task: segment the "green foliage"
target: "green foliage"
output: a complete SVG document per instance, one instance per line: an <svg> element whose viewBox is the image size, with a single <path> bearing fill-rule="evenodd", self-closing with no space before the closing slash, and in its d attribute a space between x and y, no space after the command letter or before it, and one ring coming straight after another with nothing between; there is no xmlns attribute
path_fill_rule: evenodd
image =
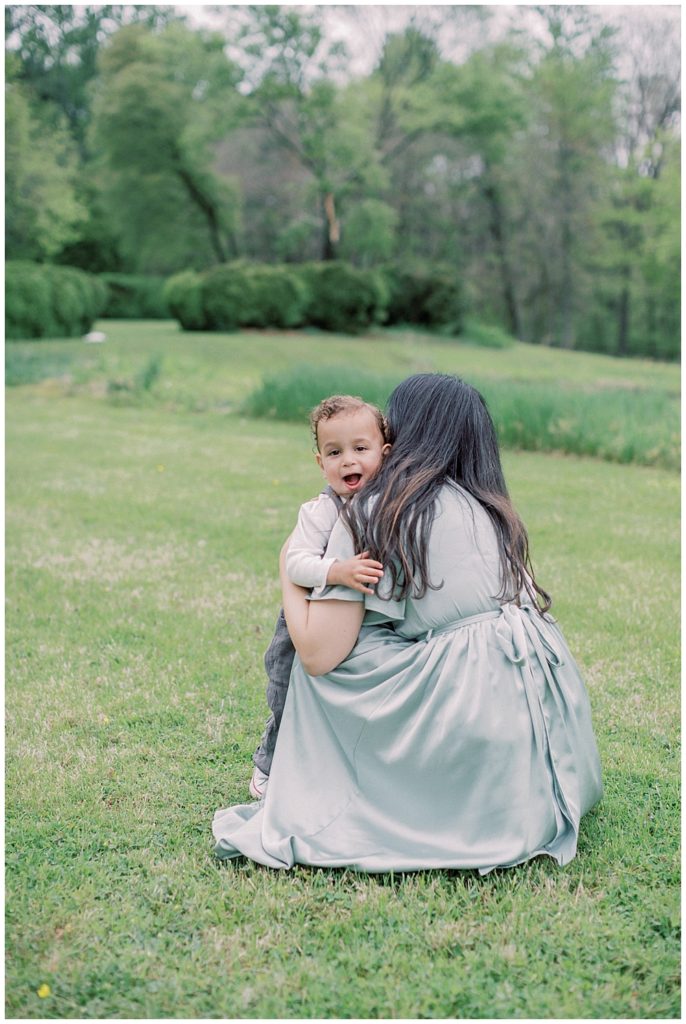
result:
<svg viewBox="0 0 686 1024"><path fill-rule="evenodd" d="M245 262L235 262L213 268L203 274L201 288L205 322L209 330L233 330L239 327L275 327L286 328L301 325L308 296L306 286L292 267L252 264Z"/></svg>
<svg viewBox="0 0 686 1024"><path fill-rule="evenodd" d="M679 57L674 8L636 9L613 30L597 8L542 6L526 9L526 31L517 23L488 39L478 29L488 7L431 8L402 27L379 22L379 60L370 75L353 77L345 46L332 42L322 10L252 5L217 9L213 31L193 27L171 7L107 5L10 5L7 9L6 218L8 257L55 262L88 270L163 275L246 259L264 262L345 259L362 268L377 265L402 251L403 259L458 267L464 300L454 318L449 284L422 315L403 314L404 322L451 324L458 331L463 305L473 317L502 324L512 336L545 345L676 360L680 354ZM341 8L352 41L366 30L363 8Z"/></svg>
<svg viewBox="0 0 686 1024"><path fill-rule="evenodd" d="M110 377L107 381L107 395L114 400L115 404L126 405L135 403L139 398L144 398L149 395L160 376L163 361L163 357L159 354L154 354L149 357L141 369L131 377Z"/></svg>
<svg viewBox="0 0 686 1024"><path fill-rule="evenodd" d="M26 261L8 261L5 268L5 301L6 335L8 339L55 337L66 337L87 333L106 302L107 290L105 284L96 277L78 269L30 263Z"/></svg>
<svg viewBox="0 0 686 1024"><path fill-rule="evenodd" d="M184 330L203 330L205 323L201 286L201 277L196 271L181 271L167 280L163 290L163 296L173 317L177 318Z"/></svg>
<svg viewBox="0 0 686 1024"><path fill-rule="evenodd" d="M394 248L398 216L395 210L389 204L377 199L366 199L354 205L346 215L343 227L343 234L340 250L341 257L364 267L375 265L391 256Z"/></svg>
<svg viewBox="0 0 686 1024"><path fill-rule="evenodd" d="M596 212L603 225L602 241L594 254L593 265L595 272L592 291L593 300L585 314L580 317L580 329L584 334L585 347L624 356L642 353L658 358L678 359L680 354L680 153L673 140L662 138L659 150L668 163L658 177L640 175L633 164L618 170L610 179L604 201L597 204Z"/></svg>
<svg viewBox="0 0 686 1024"><path fill-rule="evenodd" d="M152 5L108 5L9 5L5 7L5 31L9 50L18 65L21 79L44 105L59 111L80 148L84 147L85 135L90 116L91 84L96 75L98 54L105 40L126 22L141 21L152 28L161 26L177 16L171 8Z"/></svg>
<svg viewBox="0 0 686 1024"><path fill-rule="evenodd" d="M375 187L384 176L367 120L347 98L346 90L338 88L334 81L345 67L346 50L343 43L328 44L321 13L318 9L284 8L274 5L252 5L245 13L247 20L242 35L246 83L249 87L253 117L271 139L275 148L290 159L294 158L313 180L322 242L321 259L333 259L338 253L338 227L336 207L354 189Z"/></svg>
<svg viewBox="0 0 686 1024"><path fill-rule="evenodd" d="M482 392L487 401L502 444L509 448L538 451L555 451L578 455L590 455L610 461L679 468L679 406L676 398L663 393L641 392L622 388L600 389L595 391L547 386L523 381L476 379L470 375L466 378ZM260 386L247 399L243 408L250 415L296 422L304 422L309 412L324 396L348 390L383 408L391 391L404 375L382 376L343 366L310 366L302 364L283 372L267 375Z"/></svg>
<svg viewBox="0 0 686 1024"><path fill-rule="evenodd" d="M37 342L33 341L30 345L22 345L18 342L5 346L5 386L9 388L41 382L48 379L64 378L73 370L74 362L73 354L59 349L51 342L51 352L41 351Z"/></svg>
<svg viewBox="0 0 686 1024"><path fill-rule="evenodd" d="M241 327L267 327L288 328L301 324L308 295L306 287L293 268L286 266L252 264L244 261L235 262L215 267L201 274L189 271L174 276L167 282L165 293L171 312L186 330L235 330Z"/></svg>
<svg viewBox="0 0 686 1024"><path fill-rule="evenodd" d="M304 254L311 252L317 253L316 244L320 230L319 226L313 218L296 219L279 231L275 241L275 254L279 260L295 263L301 262Z"/></svg>
<svg viewBox="0 0 686 1024"><path fill-rule="evenodd" d="M98 85L93 103L92 145L102 152L104 197L121 241L123 253L134 267L153 273L169 273L182 265L199 267L227 259L233 246L238 206L236 188L230 180L220 179L213 169L214 144L239 116L240 98L233 92L237 79L235 67L226 59L221 38L173 23L157 33L137 24L119 30L101 55Z"/></svg>
<svg viewBox="0 0 686 1024"><path fill-rule="evenodd" d="M674 395L650 393L621 388L581 391L571 388L550 389L537 384L474 380L487 400L496 425L501 443L506 447L534 451L558 451L581 456L593 456L613 462L663 466L676 471L680 467L679 418L679 403Z"/></svg>
<svg viewBox="0 0 686 1024"><path fill-rule="evenodd" d="M462 341L486 348L498 349L511 348L517 340L497 325L483 323L475 319L467 318L464 323L462 334Z"/></svg>
<svg viewBox="0 0 686 1024"><path fill-rule="evenodd" d="M112 273L104 273L99 276L108 287L108 299L101 315L105 318L154 319L163 319L169 317L169 308L164 296L165 279L152 277Z"/></svg>
<svg viewBox="0 0 686 1024"><path fill-rule="evenodd" d="M5 164L6 168L5 189L6 254L9 259L35 259L50 258L76 237L76 224L85 212L76 195L75 181L77 173L76 150L62 122L51 123L49 113L32 105L29 93L19 82L10 80L6 87L5 110Z"/></svg>
<svg viewBox="0 0 686 1024"><path fill-rule="evenodd" d="M390 393L398 382L398 378L360 371L356 368L343 365L322 365L314 367L308 364L298 364L285 371L265 376L260 386L249 395L243 404L242 411L251 416L293 422L306 423L311 411L322 399L331 394L353 394L381 408L385 406Z"/></svg>
<svg viewBox="0 0 686 1024"><path fill-rule="evenodd" d="M425 326L447 328L451 334L459 334L462 329L465 302L459 272L451 266L415 261L388 263L383 269L389 288L390 294L387 317L389 323L413 323Z"/></svg>
<svg viewBox="0 0 686 1024"><path fill-rule="evenodd" d="M359 333L374 324L382 322L385 315L388 298L386 282L379 271L358 269L341 261L301 264L298 269L309 289L310 297L305 316L306 323L329 331L351 333Z"/></svg>
<svg viewBox="0 0 686 1024"><path fill-rule="evenodd" d="M341 262L282 265L253 264L246 261L237 261L212 268L200 274L185 272L170 279L165 292L170 309L185 329L231 331L244 327L290 328L304 324L336 332L358 333L383 318L386 298L385 284L379 272L361 270Z"/></svg>

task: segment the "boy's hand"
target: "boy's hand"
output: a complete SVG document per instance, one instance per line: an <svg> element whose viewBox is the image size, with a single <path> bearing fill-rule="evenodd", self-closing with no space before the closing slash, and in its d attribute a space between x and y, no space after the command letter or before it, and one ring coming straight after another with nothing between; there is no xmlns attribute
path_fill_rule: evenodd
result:
<svg viewBox="0 0 686 1024"><path fill-rule="evenodd" d="M373 587L383 575L383 565L379 562L369 558L369 552L365 551L347 560L334 562L328 572L326 581L327 585L342 585L366 594L374 594Z"/></svg>

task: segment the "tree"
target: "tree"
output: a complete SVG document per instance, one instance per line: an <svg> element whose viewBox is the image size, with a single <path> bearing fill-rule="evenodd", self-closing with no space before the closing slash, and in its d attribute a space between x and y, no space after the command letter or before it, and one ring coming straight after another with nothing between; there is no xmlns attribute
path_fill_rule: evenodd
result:
<svg viewBox="0 0 686 1024"><path fill-rule="evenodd" d="M240 120L240 99L235 88L240 75L224 55L222 39L217 35L191 31L176 22L157 32L137 24L120 29L103 51L94 102L93 145L100 157L100 171L110 210L120 233L124 252L141 267L167 272L187 263L199 267L214 262L223 262L236 253L235 232L238 198L230 182L222 181L213 170L215 143Z"/></svg>
<svg viewBox="0 0 686 1024"><path fill-rule="evenodd" d="M326 44L320 19L317 14L270 6L248 8L240 39L245 75L243 86L248 91L254 124L265 127L277 146L294 157L311 177L321 226L322 259L334 259L340 240L340 204L351 191L379 179L379 170L373 146L363 120L356 116L353 99L335 85L333 77L345 55L343 46Z"/></svg>
<svg viewBox="0 0 686 1024"><path fill-rule="evenodd" d="M97 74L98 55L107 38L128 22L140 22L151 27L158 27L177 17L170 7L117 5L10 5L5 8L5 32L7 49L17 57L17 77L47 109L53 109L67 126L84 157L88 124L90 119L90 84Z"/></svg>
<svg viewBox="0 0 686 1024"><path fill-rule="evenodd" d="M628 355L632 346L632 320L640 322L636 299L643 297L648 315L641 325L645 343L654 352L665 345L660 336L658 308L663 304L659 298L667 281L674 281L678 264L678 245L671 264L662 262L656 254L664 249L663 241L679 222L678 185L673 179L673 166L678 164L678 151L674 141L680 113L680 54L673 23L665 19L644 17L622 31L622 52L629 71L620 88L618 98L622 126L617 136L617 171L610 201L612 212L603 219L608 232L609 265L620 285L616 305L617 320L616 329L618 355ZM668 187L654 185L667 170ZM678 332L678 319L668 317L673 334ZM679 289L667 284L667 293L678 297ZM672 209L672 216L665 221L665 211Z"/></svg>
<svg viewBox="0 0 686 1024"><path fill-rule="evenodd" d="M29 92L16 78L16 62L8 60L8 78L5 103L5 161L6 167L5 192L6 256L11 259L45 260L55 255L66 244L76 237L76 225L85 212L76 197L75 180L78 167L76 150L64 124L50 122L31 101Z"/></svg>
<svg viewBox="0 0 686 1024"><path fill-rule="evenodd" d="M366 199L352 205L346 216L341 247L341 256L364 267L373 266L389 258L393 254L398 216L389 204L377 199Z"/></svg>
<svg viewBox="0 0 686 1024"><path fill-rule="evenodd" d="M588 261L598 229L594 216L594 204L605 186L609 157L616 130L613 105L616 87L612 33L588 8L556 6L538 9L545 36L531 78L527 96L531 109L531 129L519 154L522 161L521 174L528 176L523 194L527 221L528 279L524 303L529 313L528 330L533 339L571 347L576 343L575 321L587 298L590 285Z"/></svg>
<svg viewBox="0 0 686 1024"><path fill-rule="evenodd" d="M521 336L522 330L511 249L511 218L508 208L505 162L513 139L527 124L521 49L509 43L486 47L475 53L462 65L443 64L434 75L433 88L441 100L437 124L448 136L461 140L464 161L476 162L476 170L471 176L471 189L474 202L484 204L484 232L490 240L498 272L507 328L515 336Z"/></svg>

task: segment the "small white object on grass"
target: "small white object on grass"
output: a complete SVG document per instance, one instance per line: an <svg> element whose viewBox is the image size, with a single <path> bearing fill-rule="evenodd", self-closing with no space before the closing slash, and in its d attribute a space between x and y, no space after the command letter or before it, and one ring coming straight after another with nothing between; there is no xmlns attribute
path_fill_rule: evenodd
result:
<svg viewBox="0 0 686 1024"><path fill-rule="evenodd" d="M100 331L93 331L88 333L83 336L83 341L91 343L100 343L106 341L106 334Z"/></svg>

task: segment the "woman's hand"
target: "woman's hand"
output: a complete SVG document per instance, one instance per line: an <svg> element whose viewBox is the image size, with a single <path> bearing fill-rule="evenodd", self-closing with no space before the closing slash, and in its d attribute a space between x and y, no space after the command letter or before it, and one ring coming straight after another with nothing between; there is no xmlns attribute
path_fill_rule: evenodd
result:
<svg viewBox="0 0 686 1024"><path fill-rule="evenodd" d="M349 559L334 562L327 573L327 585L342 585L358 591L364 594L372 594L376 591L372 589L383 575L383 565L379 562L369 558L369 552L365 551Z"/></svg>
<svg viewBox="0 0 686 1024"><path fill-rule="evenodd" d="M288 545L288 540L282 548L280 556L280 570L284 611L291 638L305 670L312 676L323 675L333 670L351 651L357 639L364 614L364 602L331 600L308 601L309 591L292 583L286 573L285 558Z"/></svg>

